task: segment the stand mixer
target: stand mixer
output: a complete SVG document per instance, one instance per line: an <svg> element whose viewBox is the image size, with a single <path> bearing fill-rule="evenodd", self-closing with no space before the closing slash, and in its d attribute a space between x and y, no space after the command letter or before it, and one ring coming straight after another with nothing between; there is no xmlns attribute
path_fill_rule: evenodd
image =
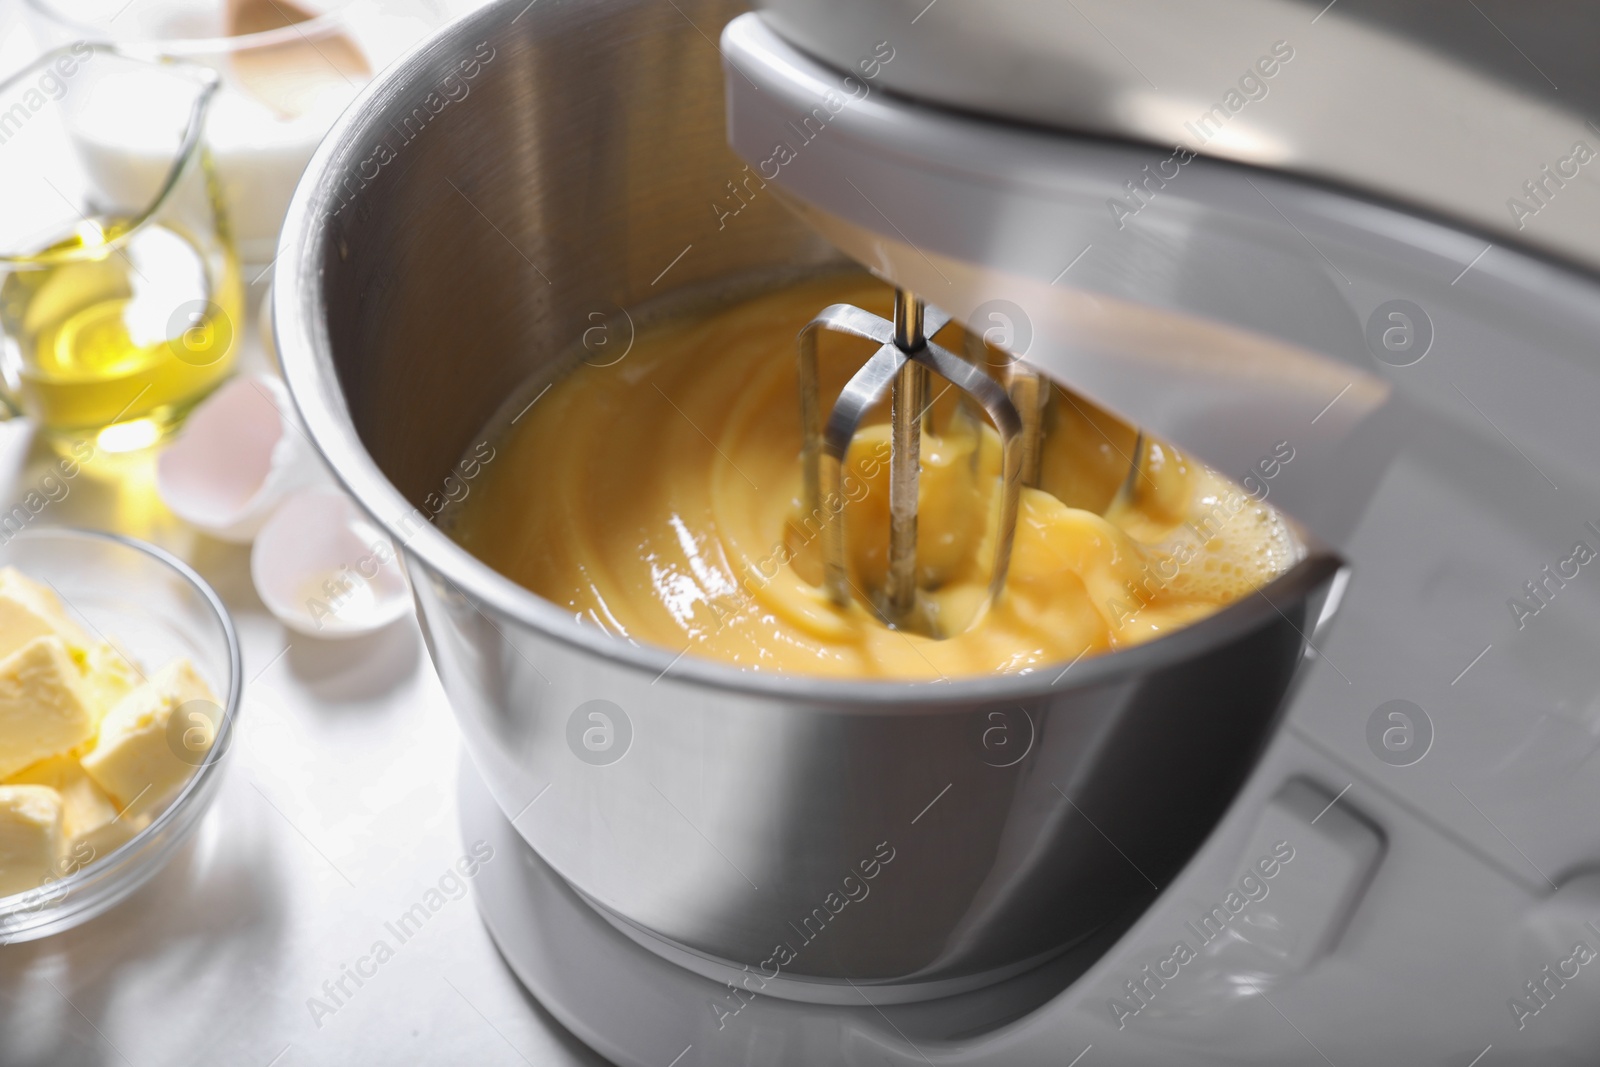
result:
<svg viewBox="0 0 1600 1067"><path fill-rule="evenodd" d="M1600 825L1581 816L1600 805L1600 685L1588 648L1600 608L1587 563L1600 543L1592 454L1600 312L1600 204L1580 170L1596 136L1488 53L1482 28L1417 45L1405 16L1347 2L1073 3L762 3L501 3L463 19L377 79L318 150L291 208L274 282L276 346L311 436L356 498L406 546L430 652L463 726L462 832L496 851L475 882L481 911L510 966L563 1025L618 1064L1584 1064L1600 1050ZM899 439L915 441L926 366L966 384L1010 444L1005 485L1023 484L1038 391L1064 384L1201 458L1293 516L1308 531L1306 559L1256 595L1165 639L1039 675L910 686L760 676L602 635L485 567L423 518L422 506L499 408L529 403L597 321L614 342L654 315L854 261L902 290L894 324L822 308L816 332L840 325L880 345L830 427L806 386L808 496L822 504L858 412L897 381ZM946 315L1021 361L995 379L932 354ZM414 142L378 147L471 55L476 79ZM620 742L586 758L566 738L599 705ZM915 591L890 582L881 610L915 627Z"/></svg>

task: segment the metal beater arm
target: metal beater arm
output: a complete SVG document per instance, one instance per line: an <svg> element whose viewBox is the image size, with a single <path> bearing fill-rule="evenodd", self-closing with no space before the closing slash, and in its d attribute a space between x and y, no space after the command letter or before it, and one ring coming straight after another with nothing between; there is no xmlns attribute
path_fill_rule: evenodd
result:
<svg viewBox="0 0 1600 1067"><path fill-rule="evenodd" d="M798 338L799 360L798 371L803 439L804 500L814 513L821 501L818 477L818 459L821 451L824 420L821 411L819 376L817 357L817 335L822 329L893 345L895 333L893 324L881 317L849 304L839 303L826 307L800 331ZM936 335L950 320L950 315L935 307L927 307L924 314L924 329L928 336ZM844 601L836 601L841 604L848 602L848 589Z"/></svg>
<svg viewBox="0 0 1600 1067"><path fill-rule="evenodd" d="M931 341L921 351L910 354L909 358L927 367L978 402L998 431L1002 445L1002 499L989 592L990 605L999 599L1006 583L1016 527L1025 454L1023 420L1003 387L985 372Z"/></svg>
<svg viewBox="0 0 1600 1067"><path fill-rule="evenodd" d="M908 353L895 344L895 325L848 304L828 307L801 332L799 340L802 413L806 436L806 502L822 521L825 588L833 601L842 606L852 601L843 523L843 469L849 446L867 413L882 399L904 367L911 362L941 376L981 405L1002 438L1002 501L988 601L998 599L1005 585L1014 537L1024 459L1022 420L1003 387L985 372L931 341ZM880 347L846 384L824 426L821 417L816 365L816 330L831 329L880 342ZM950 321L948 314L930 306L924 313L924 333L931 336Z"/></svg>

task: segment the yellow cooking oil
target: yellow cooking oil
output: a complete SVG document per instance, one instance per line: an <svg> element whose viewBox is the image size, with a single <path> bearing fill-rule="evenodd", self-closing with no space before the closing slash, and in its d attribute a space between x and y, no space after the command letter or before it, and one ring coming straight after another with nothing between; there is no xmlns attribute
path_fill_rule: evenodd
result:
<svg viewBox="0 0 1600 1067"><path fill-rule="evenodd" d="M235 257L228 251L205 256L180 230L146 220L142 227L118 219L90 219L68 237L40 251L28 265L9 271L0 285L0 326L10 347L6 380L16 407L37 420L57 445L92 440L98 454L133 452L158 442L175 428L189 409L227 376L234 361L242 317L243 287Z"/></svg>

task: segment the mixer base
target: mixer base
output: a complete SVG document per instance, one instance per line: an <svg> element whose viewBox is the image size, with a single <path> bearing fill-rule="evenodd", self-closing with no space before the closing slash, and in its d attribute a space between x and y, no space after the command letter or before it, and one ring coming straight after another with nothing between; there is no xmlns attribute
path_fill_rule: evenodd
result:
<svg viewBox="0 0 1600 1067"><path fill-rule="evenodd" d="M499 809L468 760L463 759L459 789L463 840L489 842L495 861L485 864L473 882L480 912L501 953L520 980L560 1022L593 1049L623 1067L742 1067L763 1063L809 1063L895 1065L925 1064L924 1051L937 1044L947 1064L980 1063L987 1058L965 1042L1030 1012L1062 991L1121 934L1121 923L1033 971L982 990L914 1004L881 1004L862 989L860 1007L825 1006L758 995L742 1003L731 996L728 986L675 965L639 945L602 916L537 856Z"/></svg>

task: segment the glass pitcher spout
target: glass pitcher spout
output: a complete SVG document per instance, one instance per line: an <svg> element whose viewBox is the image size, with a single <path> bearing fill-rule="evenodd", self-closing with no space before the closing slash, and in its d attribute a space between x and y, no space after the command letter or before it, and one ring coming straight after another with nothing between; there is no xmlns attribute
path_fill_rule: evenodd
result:
<svg viewBox="0 0 1600 1067"><path fill-rule="evenodd" d="M221 79L211 68L185 62L145 58L108 45L77 42L48 53L0 85L0 361L7 404L37 421L57 442L87 442L98 452L121 452L151 445L175 428L189 408L225 378L234 360L244 289L225 211L205 145L206 118Z"/></svg>

